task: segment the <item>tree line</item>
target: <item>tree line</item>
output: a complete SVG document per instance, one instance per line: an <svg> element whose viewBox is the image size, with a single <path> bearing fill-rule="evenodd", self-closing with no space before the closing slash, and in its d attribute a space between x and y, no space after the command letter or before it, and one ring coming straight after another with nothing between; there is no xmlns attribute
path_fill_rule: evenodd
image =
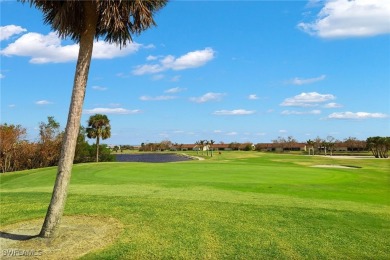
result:
<svg viewBox="0 0 390 260"><path fill-rule="evenodd" d="M370 151L377 158L388 158L388 152L390 148L390 137L382 137L378 136L374 137L370 137L365 140L359 140L354 137L349 137L342 140L338 140L332 136L328 136L325 138L318 137L302 142L297 141L293 136L279 137L271 141L271 143L260 143L254 144L250 142L241 143L233 142L226 144L222 142L218 143L218 148L214 140L199 140L194 143L192 147L182 144L174 143L168 140L164 140L158 143L142 143L138 151L149 151L184 150L192 149L207 155L213 155L213 151L223 149L247 151L268 151L279 152L302 151L303 147L305 146L306 153L313 155L332 155L336 152L348 153L351 152L365 152ZM120 149L126 149L127 146L121 145ZM225 148L221 148L220 144L223 144ZM135 147L131 147L130 149L135 149Z"/></svg>
<svg viewBox="0 0 390 260"><path fill-rule="evenodd" d="M60 156L61 145L64 137L64 132L60 130L60 125L52 116L48 116L46 122L39 122L39 135L37 141L27 141L27 129L19 125L0 124L0 136L1 140L0 151L0 167L1 173L53 166L57 166ZM99 161L113 161L114 157L107 145L99 145L100 138L105 139L110 136L110 132L109 121L106 116L96 115L90 117L87 127L81 126L78 134L74 160L74 163L81 163ZM88 144L86 137L96 139L96 144Z"/></svg>

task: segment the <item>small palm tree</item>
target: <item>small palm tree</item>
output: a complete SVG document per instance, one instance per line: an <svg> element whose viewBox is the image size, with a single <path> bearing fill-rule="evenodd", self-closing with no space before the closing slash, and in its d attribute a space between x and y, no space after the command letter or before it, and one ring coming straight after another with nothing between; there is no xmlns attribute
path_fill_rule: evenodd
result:
<svg viewBox="0 0 390 260"><path fill-rule="evenodd" d="M199 143L201 148L202 154L203 155L204 154L204 150L205 140L200 140Z"/></svg>
<svg viewBox="0 0 390 260"><path fill-rule="evenodd" d="M195 146L197 153L198 155L199 153L199 148L200 142L198 141L195 142Z"/></svg>
<svg viewBox="0 0 390 260"><path fill-rule="evenodd" d="M106 117L108 116L100 114L96 114L92 116L91 115L88 121L88 126L86 130L88 139L89 138L96 139L96 162L100 161L99 160L99 151L100 139L104 140L110 137L111 137L111 131L110 120Z"/></svg>
<svg viewBox="0 0 390 260"><path fill-rule="evenodd" d="M73 89L66 128L62 145L60 159L58 165L57 175L50 204L40 233L40 237L55 237L58 233L58 229L64 210L71 173L79 129L82 110L94 43L94 40L103 37L105 41L123 46L132 41L131 34L138 34L156 24L153 18L154 13L166 4L168 0L91 0L87 1L75 0L62 1L48 0L20 0L24 3L28 2L43 12L45 23L50 25L62 38L69 37L80 45L74 80Z"/></svg>
<svg viewBox="0 0 390 260"><path fill-rule="evenodd" d="M213 157L213 144L216 142L213 140L211 140L209 141L211 153L211 157Z"/></svg>
<svg viewBox="0 0 390 260"><path fill-rule="evenodd" d="M307 143L309 147L308 146L309 156L310 154L311 149L313 152L313 156L314 154L314 146L315 142L313 140L309 139L306 143Z"/></svg>
<svg viewBox="0 0 390 260"><path fill-rule="evenodd" d="M209 141L208 140L204 140L205 142L206 155L209 156L209 149L210 145L209 147Z"/></svg>

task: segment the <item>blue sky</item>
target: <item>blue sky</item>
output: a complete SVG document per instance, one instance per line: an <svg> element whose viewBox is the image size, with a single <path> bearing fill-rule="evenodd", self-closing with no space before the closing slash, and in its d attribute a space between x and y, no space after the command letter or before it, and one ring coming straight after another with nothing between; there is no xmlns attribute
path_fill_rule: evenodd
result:
<svg viewBox="0 0 390 260"><path fill-rule="evenodd" d="M179 143L191 143L203 139L219 142L269 142L279 136L292 136L300 141L331 136L341 140L350 136L360 139L378 135L390 136L390 0L336 0L312 1L172 1L154 17L158 25L133 38L134 43L122 48L99 41L95 44L81 123L85 126L90 114L105 113L111 121L112 137L104 142L111 144L139 144L143 142L158 142L166 139ZM59 39L49 26L43 24L41 13L27 4L11 1L1 1L1 123L19 124L27 128L31 140L36 140L38 123L53 115L64 129L66 122L78 48L72 41Z"/></svg>

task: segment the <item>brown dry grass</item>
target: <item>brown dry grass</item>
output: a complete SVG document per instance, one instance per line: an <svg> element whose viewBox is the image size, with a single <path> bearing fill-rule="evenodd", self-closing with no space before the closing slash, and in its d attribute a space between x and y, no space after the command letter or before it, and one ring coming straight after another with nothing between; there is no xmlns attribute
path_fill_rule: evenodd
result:
<svg viewBox="0 0 390 260"><path fill-rule="evenodd" d="M59 236L54 239L45 239L37 237L44 219L36 219L1 227L0 239L1 255L1 259L26 259L26 255L30 259L76 259L88 253L102 249L113 243L121 232L122 228L122 224L117 220L113 218L107 218L87 216L64 216L60 228Z"/></svg>

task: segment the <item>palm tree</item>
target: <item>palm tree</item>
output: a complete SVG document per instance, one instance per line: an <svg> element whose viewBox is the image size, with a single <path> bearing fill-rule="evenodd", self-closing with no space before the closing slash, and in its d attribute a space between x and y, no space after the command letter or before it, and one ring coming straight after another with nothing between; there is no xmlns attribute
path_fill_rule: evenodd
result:
<svg viewBox="0 0 390 260"><path fill-rule="evenodd" d="M199 147L200 143L201 142L197 141L196 140L195 145L197 153L198 155L199 153Z"/></svg>
<svg viewBox="0 0 390 260"><path fill-rule="evenodd" d="M62 38L69 37L79 44L79 53L74 78L73 89L66 128L59 161L56 179L50 204L40 234L41 237L55 237L58 233L58 229L62 216L65 205L79 128L93 48L94 40L103 37L106 42L118 44L121 47L132 41L131 34L138 34L155 24L153 17L154 13L164 6L168 0L137 0L127 1L101 0L79 1L21 0L23 2L28 2L43 12L45 23L50 25Z"/></svg>
<svg viewBox="0 0 390 260"><path fill-rule="evenodd" d="M205 143L206 155L209 156L209 141L208 140L204 140Z"/></svg>
<svg viewBox="0 0 390 260"><path fill-rule="evenodd" d="M204 148L205 140L200 140L199 143L201 148L202 154L203 156L204 152Z"/></svg>
<svg viewBox="0 0 390 260"><path fill-rule="evenodd" d="M309 139L306 143L307 143L309 147L308 148L309 156L310 154L311 149L313 152L313 156L314 154L314 146L315 142L313 140Z"/></svg>
<svg viewBox="0 0 390 260"><path fill-rule="evenodd" d="M111 137L111 131L110 120L108 119L106 115L98 114L96 114L92 116L91 115L88 121L88 127L86 130L88 139L89 138L97 139L96 140L96 162L98 162L99 154L100 137L103 141L104 140L110 137Z"/></svg>
<svg viewBox="0 0 390 260"><path fill-rule="evenodd" d="M209 145L210 143L211 157L213 157L213 144L216 142L214 140L210 140Z"/></svg>

